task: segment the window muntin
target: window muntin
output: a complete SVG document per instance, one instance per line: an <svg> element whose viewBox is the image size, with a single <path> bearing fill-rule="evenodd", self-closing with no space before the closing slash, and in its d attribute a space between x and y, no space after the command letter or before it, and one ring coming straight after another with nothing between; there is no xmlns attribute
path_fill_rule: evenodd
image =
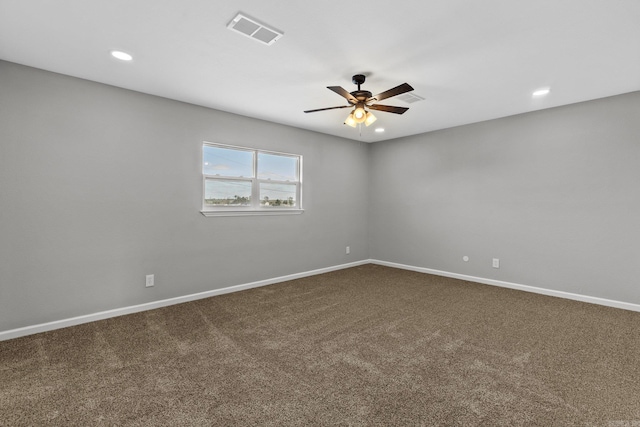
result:
<svg viewBox="0 0 640 427"><path fill-rule="evenodd" d="M205 142L203 146L203 213L236 213L284 212L301 211L301 182L302 156Z"/></svg>

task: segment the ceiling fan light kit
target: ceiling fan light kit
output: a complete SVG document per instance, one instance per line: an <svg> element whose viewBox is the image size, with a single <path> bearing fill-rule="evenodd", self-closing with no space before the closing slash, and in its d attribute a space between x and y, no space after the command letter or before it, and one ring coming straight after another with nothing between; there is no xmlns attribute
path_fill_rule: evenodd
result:
<svg viewBox="0 0 640 427"><path fill-rule="evenodd" d="M409 84L405 83L373 96L370 91L361 90L361 85L365 82L366 76L360 74L352 76L352 82L358 86L358 91L349 92L339 86L329 86L328 88L346 99L349 105L324 108L303 111L307 113L336 109L355 107L343 123L352 127L364 123L367 127L378 119L367 109L375 110L397 114L402 114L408 110L408 108L376 104L378 101L405 93L414 90Z"/></svg>
<svg viewBox="0 0 640 427"><path fill-rule="evenodd" d="M365 111L363 115L359 116L358 115L357 109L350 113L344 123L345 124L355 128L359 124L363 123L367 126L369 126L377 120L377 119L371 112Z"/></svg>
<svg viewBox="0 0 640 427"><path fill-rule="evenodd" d="M360 103L359 103L356 107L353 112L354 119L355 119L357 123L362 123L365 121L367 112L365 111L364 104Z"/></svg>
<svg viewBox="0 0 640 427"><path fill-rule="evenodd" d="M353 113L351 113L346 119L344 123L345 124L351 127L355 128L357 125L358 124L353 116Z"/></svg>
<svg viewBox="0 0 640 427"><path fill-rule="evenodd" d="M377 119L371 112L367 112L366 116L365 125L368 126L369 126L377 120Z"/></svg>

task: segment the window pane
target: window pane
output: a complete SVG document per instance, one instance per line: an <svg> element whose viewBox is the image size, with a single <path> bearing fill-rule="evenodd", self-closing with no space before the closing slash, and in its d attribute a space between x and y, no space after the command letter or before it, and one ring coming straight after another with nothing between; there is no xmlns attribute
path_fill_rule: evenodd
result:
<svg viewBox="0 0 640 427"><path fill-rule="evenodd" d="M251 200L251 181L222 180L207 179L205 183L205 205L210 206L250 206Z"/></svg>
<svg viewBox="0 0 640 427"><path fill-rule="evenodd" d="M259 152L258 155L258 179L269 180L267 179L282 181L298 181L298 168L297 163L298 159L294 157L263 153Z"/></svg>
<svg viewBox="0 0 640 427"><path fill-rule="evenodd" d="M297 205L296 194L296 184L282 184L260 183L260 202L261 206L295 207Z"/></svg>
<svg viewBox="0 0 640 427"><path fill-rule="evenodd" d="M216 175L230 177L240 177L253 178L253 152L249 151L223 148L203 145L203 173L207 175Z"/></svg>

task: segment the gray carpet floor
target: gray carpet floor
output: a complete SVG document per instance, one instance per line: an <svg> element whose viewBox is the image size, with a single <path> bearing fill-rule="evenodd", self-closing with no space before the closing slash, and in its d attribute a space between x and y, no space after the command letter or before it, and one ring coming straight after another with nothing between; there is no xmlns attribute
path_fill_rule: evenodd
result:
<svg viewBox="0 0 640 427"><path fill-rule="evenodd" d="M640 314L622 310L373 265L363 266L1 342L0 347L0 426L56 425L199 426L303 425L386 426L510 426L517 425L560 426L575 425L621 427L640 425Z"/></svg>

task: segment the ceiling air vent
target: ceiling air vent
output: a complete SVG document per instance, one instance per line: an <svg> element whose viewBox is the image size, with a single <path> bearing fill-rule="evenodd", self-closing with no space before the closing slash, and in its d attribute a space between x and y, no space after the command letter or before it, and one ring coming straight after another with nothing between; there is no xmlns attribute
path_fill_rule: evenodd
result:
<svg viewBox="0 0 640 427"><path fill-rule="evenodd" d="M401 100L407 103L414 103L426 99L420 96L419 96L412 93L406 93L402 95L395 98Z"/></svg>
<svg viewBox="0 0 640 427"><path fill-rule="evenodd" d="M254 19L240 13L226 26L229 28L255 40L268 45L272 44L283 36L283 33L267 26Z"/></svg>

